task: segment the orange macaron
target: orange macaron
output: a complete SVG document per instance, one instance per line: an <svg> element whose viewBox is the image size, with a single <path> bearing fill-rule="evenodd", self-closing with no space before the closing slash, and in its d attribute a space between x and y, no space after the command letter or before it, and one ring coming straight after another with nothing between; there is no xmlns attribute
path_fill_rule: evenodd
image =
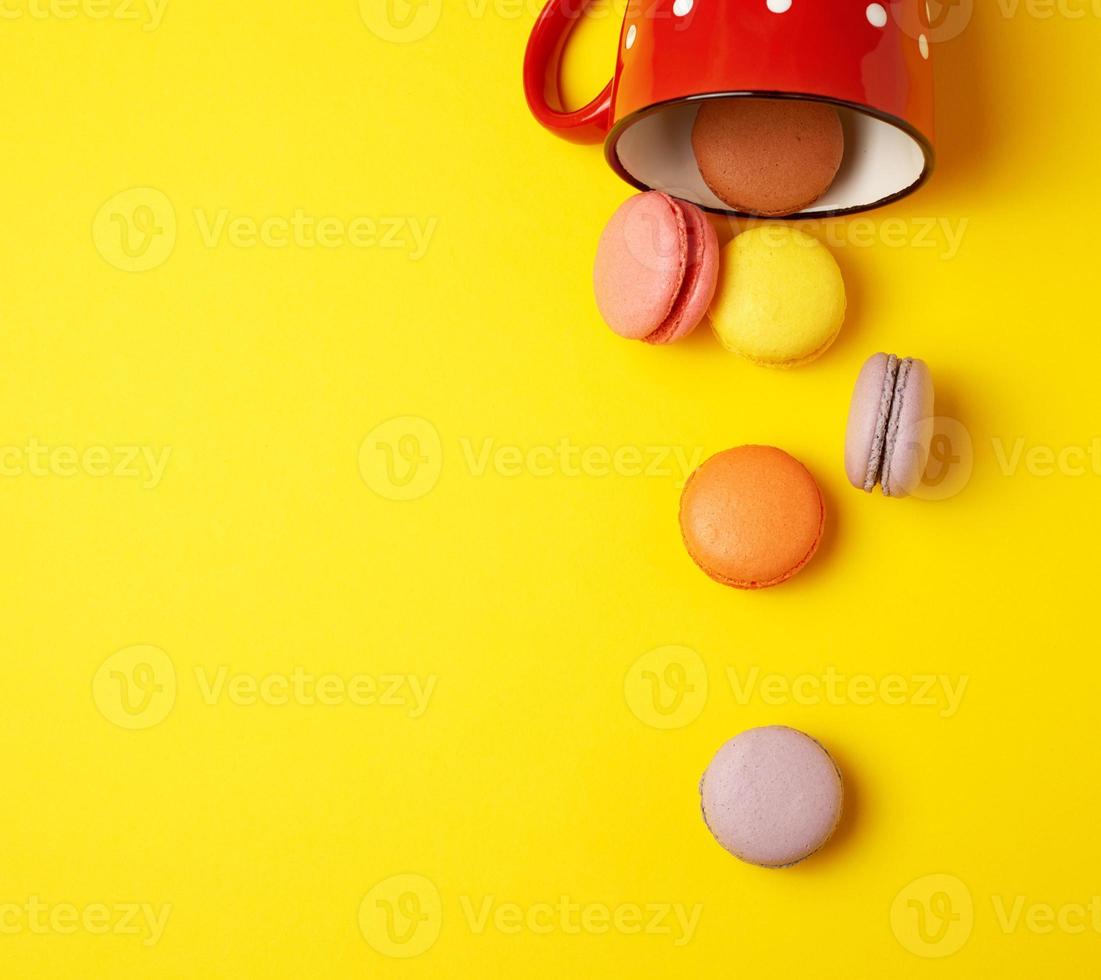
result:
<svg viewBox="0 0 1101 980"><path fill-rule="evenodd" d="M760 589L785 582L804 567L816 552L824 528L825 506L818 485L804 465L784 451L773 447L751 445L729 449L709 458L691 475L682 492L679 517L682 536L690 556L707 575L725 585L742 589Z"/></svg>

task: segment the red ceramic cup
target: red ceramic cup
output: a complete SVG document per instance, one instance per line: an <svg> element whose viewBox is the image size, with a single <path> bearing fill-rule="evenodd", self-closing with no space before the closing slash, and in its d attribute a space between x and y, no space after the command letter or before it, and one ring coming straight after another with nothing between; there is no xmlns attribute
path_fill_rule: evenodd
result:
<svg viewBox="0 0 1101 980"><path fill-rule="evenodd" d="M933 166L933 82L925 0L628 0L613 79L591 103L574 111L564 110L559 92L559 65L570 32L582 15L586 0L549 0L533 28L525 56L524 81L528 103L537 120L556 135L580 143L604 142L606 159L619 175L638 188L662 190L719 213L735 214L704 184L691 149L690 134L701 99L737 97L801 99L828 102L839 109L845 134L846 154L834 185L821 199L792 217L818 217L868 210L910 193L926 180Z"/></svg>

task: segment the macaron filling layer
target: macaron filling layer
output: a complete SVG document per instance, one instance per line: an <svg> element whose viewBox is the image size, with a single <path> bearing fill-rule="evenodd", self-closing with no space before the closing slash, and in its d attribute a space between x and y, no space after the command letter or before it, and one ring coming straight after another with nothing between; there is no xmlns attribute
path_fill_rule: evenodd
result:
<svg viewBox="0 0 1101 980"><path fill-rule="evenodd" d="M879 409L877 414L873 439L863 486L865 492L871 492L879 481L882 468L884 449L895 393L895 385L899 370L899 359L891 353L887 359L880 397Z"/></svg>
<svg viewBox="0 0 1101 980"><path fill-rule="evenodd" d="M705 313L714 290L717 268L717 261L708 262L707 234L714 234L701 210L671 198L667 198L678 215L678 228L683 228L685 246L683 252L685 259L680 285L668 315L660 326L644 339L647 343L660 344L678 339L697 325Z"/></svg>
<svg viewBox="0 0 1101 980"><path fill-rule="evenodd" d="M906 398L906 390L913 358L899 358L893 354L888 356L884 376L879 410L864 482L864 490L869 493L880 483L884 496L891 496L890 481L891 462L898 437L901 420Z"/></svg>
<svg viewBox="0 0 1101 980"><path fill-rule="evenodd" d="M907 391L907 383L912 363L912 358L904 358L898 364L898 369L892 397L890 419L886 433L880 481L885 496L891 496L891 468Z"/></svg>

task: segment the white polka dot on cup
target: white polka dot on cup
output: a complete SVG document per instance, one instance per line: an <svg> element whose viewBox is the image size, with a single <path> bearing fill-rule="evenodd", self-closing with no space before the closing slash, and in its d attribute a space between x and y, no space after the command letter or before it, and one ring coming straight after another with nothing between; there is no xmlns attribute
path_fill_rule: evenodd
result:
<svg viewBox="0 0 1101 980"><path fill-rule="evenodd" d="M873 27L882 28L886 26L888 18L887 12L884 6L879 3L872 3L867 6L866 11L866 15L869 22Z"/></svg>
<svg viewBox="0 0 1101 980"><path fill-rule="evenodd" d="M673 7L673 12L676 16L681 17L687 16L693 8L694 4L694 0L675 0Z"/></svg>
<svg viewBox="0 0 1101 980"><path fill-rule="evenodd" d="M629 27L626 34L625 43L625 49L630 50L634 45L637 35L637 26L632 24Z"/></svg>
<svg viewBox="0 0 1101 980"><path fill-rule="evenodd" d="M928 39L925 34L921 34L918 40L919 48L922 58L928 60L930 55L930 51Z"/></svg>
<svg viewBox="0 0 1101 980"><path fill-rule="evenodd" d="M772 13L781 14L787 12L792 7L792 0L766 0L767 7Z"/></svg>

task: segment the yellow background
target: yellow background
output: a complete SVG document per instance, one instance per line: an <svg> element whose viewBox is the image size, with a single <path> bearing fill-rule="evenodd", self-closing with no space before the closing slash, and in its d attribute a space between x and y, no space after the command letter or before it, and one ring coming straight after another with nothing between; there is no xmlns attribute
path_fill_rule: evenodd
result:
<svg viewBox="0 0 1101 980"><path fill-rule="evenodd" d="M858 223L821 223L847 278L851 311L838 343L817 363L790 373L766 372L724 353L705 328L670 350L619 341L597 318L588 277L601 226L628 191L593 149L558 142L532 121L521 98L520 63L535 4L448 0L413 10L413 37L390 38L374 4L169 0L161 24L93 15L105 7L8 0L0 26L3 181L0 292L0 488L7 554L2 583L4 782L0 969L6 977L684 977L711 970L741 976L1081 976L1099 953L1099 931L1003 925L998 908L1083 905L1100 893L1097 610L1098 471L1076 451L1101 436L1096 302L1097 56L1101 20L1088 5L1033 8L981 4L961 36L937 46L939 170L925 190ZM777 444L802 459L821 481L829 533L813 565L783 588L746 595L710 583L683 554L675 519L682 473L668 462L649 477L600 457L624 446L706 454L747 441ZM699 818L696 781L717 746L743 728L771 722L803 727L833 751L847 779L848 809L838 839L800 868L779 872L745 867L716 846ZM936 503L865 496L846 485L841 459L849 390L861 362L878 349L926 358L938 384L938 410L969 433L975 458L963 491ZM435 684L424 713L396 704L203 696L221 666L255 684L273 674L410 675ZM204 240L206 220L294 215L435 225L426 252L368 243L248 245L247 233ZM829 668L850 677L946 675L967 685L957 709L854 696L736 697L728 673L821 679ZM159 942L123 930L33 928L21 909L33 898L52 907L172 906ZM613 64L617 21L605 5L570 50L567 87L575 103L601 85ZM478 929L464 909L553 906L562 896L590 911L587 928ZM104 450L117 469L130 446L171 453L160 481L101 471L62 452L31 473L30 444ZM600 909L703 906L693 935L599 927ZM670 729L642 696L670 655L685 668L690 698ZM914 922L951 900L950 939L921 940ZM919 223L965 230L957 252L916 243ZM403 466L412 448L422 484L386 487L385 452ZM378 916L412 911L395 936L426 930L388 955ZM161 264L125 272L123 227ZM579 474L543 448L595 449ZM903 219L902 245L877 232L885 218ZM1072 447L1050 476L1044 454Z"/></svg>

